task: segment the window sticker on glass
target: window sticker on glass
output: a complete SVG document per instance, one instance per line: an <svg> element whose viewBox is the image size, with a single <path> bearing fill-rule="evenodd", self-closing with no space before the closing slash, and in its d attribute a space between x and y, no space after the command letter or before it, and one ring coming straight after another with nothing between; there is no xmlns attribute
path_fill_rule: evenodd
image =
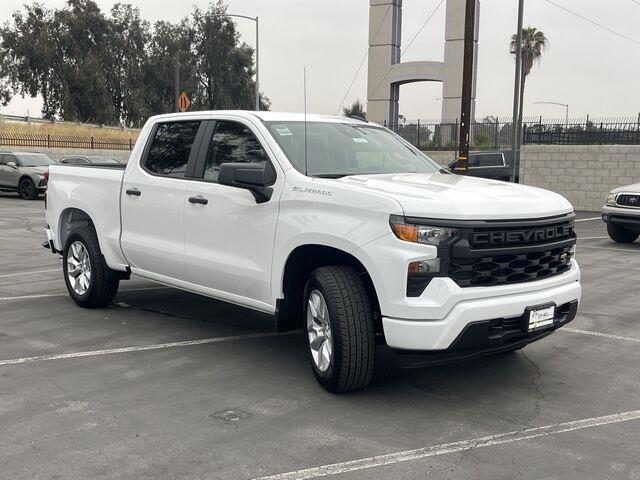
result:
<svg viewBox="0 0 640 480"><path fill-rule="evenodd" d="M286 125L275 125L274 127L277 132L280 136L292 136L293 134L290 130Z"/></svg>
<svg viewBox="0 0 640 480"><path fill-rule="evenodd" d="M356 137L352 139L354 140L353 141L357 143L368 143L367 139L360 137Z"/></svg>

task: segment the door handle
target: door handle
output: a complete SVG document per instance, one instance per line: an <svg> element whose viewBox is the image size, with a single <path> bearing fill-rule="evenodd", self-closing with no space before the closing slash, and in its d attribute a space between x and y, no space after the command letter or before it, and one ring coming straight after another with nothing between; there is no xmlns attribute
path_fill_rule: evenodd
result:
<svg viewBox="0 0 640 480"><path fill-rule="evenodd" d="M190 203L197 204L207 205L208 204L208 200L205 198L199 195L197 196L191 197L190 196L188 200Z"/></svg>
<svg viewBox="0 0 640 480"><path fill-rule="evenodd" d="M139 196L141 195L141 191L136 188L132 188L134 189L128 189L124 192L128 195Z"/></svg>

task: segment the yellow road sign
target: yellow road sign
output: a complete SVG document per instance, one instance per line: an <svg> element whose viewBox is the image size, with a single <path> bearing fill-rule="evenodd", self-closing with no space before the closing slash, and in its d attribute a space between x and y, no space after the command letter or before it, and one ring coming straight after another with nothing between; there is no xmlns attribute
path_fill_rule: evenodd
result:
<svg viewBox="0 0 640 480"><path fill-rule="evenodd" d="M186 92L183 91L180 96L178 104L180 112L184 112L188 110L191 105L191 102Z"/></svg>

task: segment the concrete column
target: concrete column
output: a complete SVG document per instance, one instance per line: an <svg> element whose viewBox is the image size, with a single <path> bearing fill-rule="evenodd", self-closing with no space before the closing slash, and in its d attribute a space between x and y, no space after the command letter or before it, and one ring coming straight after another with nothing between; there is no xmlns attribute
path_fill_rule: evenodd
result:
<svg viewBox="0 0 640 480"><path fill-rule="evenodd" d="M368 76L368 93L367 116L370 120L381 123L389 122L397 120L398 108L399 86L390 83L389 76L392 65L398 63L400 59L402 0L370 0L369 31Z"/></svg>
<svg viewBox="0 0 640 480"><path fill-rule="evenodd" d="M446 0L446 16L444 61L446 72L446 77L443 83L443 96L441 116L442 120L454 120L460 118L464 51L465 6L466 0ZM472 90L471 120L475 118L476 78L478 50L479 15L479 0L476 0L476 19L474 45L474 72Z"/></svg>
<svg viewBox="0 0 640 480"><path fill-rule="evenodd" d="M401 45L402 0L370 0L369 33L367 116L369 120L390 125L396 124L398 116L399 89L401 84L422 81L437 81L443 83L442 120L453 120L460 117L464 50L465 0L447 0L446 7L445 49L444 62L424 61L400 63ZM477 66L477 52L479 8L479 0L476 0L476 21L474 53L474 61ZM476 75L474 70L472 93L472 119L475 115Z"/></svg>

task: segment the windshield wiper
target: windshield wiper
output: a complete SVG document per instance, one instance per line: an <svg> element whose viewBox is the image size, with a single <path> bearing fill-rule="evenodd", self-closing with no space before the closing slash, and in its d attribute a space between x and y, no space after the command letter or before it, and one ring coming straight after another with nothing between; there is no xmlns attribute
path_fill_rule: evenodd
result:
<svg viewBox="0 0 640 480"><path fill-rule="evenodd" d="M348 173L320 173L318 174L313 174L309 176L313 177L322 178L334 179L341 178L346 176L353 175L354 174Z"/></svg>

